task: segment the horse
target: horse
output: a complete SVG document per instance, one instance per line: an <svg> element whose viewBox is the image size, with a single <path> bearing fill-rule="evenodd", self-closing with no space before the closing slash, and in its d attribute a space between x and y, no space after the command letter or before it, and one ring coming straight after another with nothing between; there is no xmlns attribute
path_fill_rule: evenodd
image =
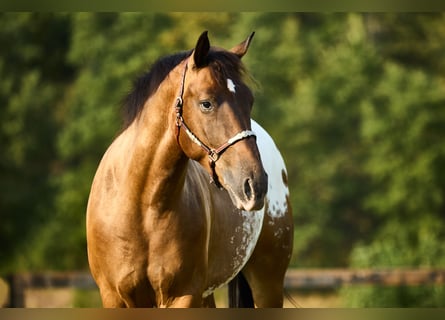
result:
<svg viewBox="0 0 445 320"><path fill-rule="evenodd" d="M254 33L230 50L211 46L206 30L199 36L194 49L162 57L152 65L149 71L138 78L124 102L125 118L123 128L103 155L93 180L87 205L86 224L88 260L91 273L99 288L103 307L215 307L214 290L228 284L229 307L283 307L283 279L291 257L293 240L293 223L285 164L273 140L263 128L250 117L254 98L247 83L247 72L241 60L248 50Z"/></svg>

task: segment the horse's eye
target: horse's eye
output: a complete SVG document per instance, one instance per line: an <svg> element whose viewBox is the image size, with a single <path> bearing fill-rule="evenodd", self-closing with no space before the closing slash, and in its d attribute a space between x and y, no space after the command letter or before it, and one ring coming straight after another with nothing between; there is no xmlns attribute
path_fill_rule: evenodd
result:
<svg viewBox="0 0 445 320"><path fill-rule="evenodd" d="M201 101L199 104L200 107L202 111L207 112L211 110L212 110L213 107L211 102L209 101Z"/></svg>

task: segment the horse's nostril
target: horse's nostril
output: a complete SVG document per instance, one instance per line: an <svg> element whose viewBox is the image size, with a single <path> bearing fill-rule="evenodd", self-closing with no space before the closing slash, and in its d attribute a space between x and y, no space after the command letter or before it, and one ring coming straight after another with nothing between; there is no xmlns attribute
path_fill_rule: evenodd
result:
<svg viewBox="0 0 445 320"><path fill-rule="evenodd" d="M244 193L246 197L247 200L251 200L253 193L251 185L251 181L249 178L245 180L244 187Z"/></svg>

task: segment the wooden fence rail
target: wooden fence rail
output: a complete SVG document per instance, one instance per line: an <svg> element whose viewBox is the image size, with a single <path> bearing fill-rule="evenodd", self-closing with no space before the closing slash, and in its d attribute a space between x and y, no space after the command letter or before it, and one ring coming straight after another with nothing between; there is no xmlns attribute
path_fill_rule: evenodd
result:
<svg viewBox="0 0 445 320"><path fill-rule="evenodd" d="M336 289L346 285L367 285L390 286L445 285L445 269L387 269L383 270L369 269L361 269L357 270L349 269L291 269L287 272L284 284L285 288L289 290L310 289L314 290L329 289ZM9 286L9 307L25 307L25 289L59 288L98 289L95 283L89 272L43 272L41 273L29 273L13 274L6 278Z"/></svg>
<svg viewBox="0 0 445 320"><path fill-rule="evenodd" d="M445 284L445 269L355 269L309 269L305 270L299 269L291 269L287 272L284 285L287 289L335 289L347 285L405 286L434 285Z"/></svg>

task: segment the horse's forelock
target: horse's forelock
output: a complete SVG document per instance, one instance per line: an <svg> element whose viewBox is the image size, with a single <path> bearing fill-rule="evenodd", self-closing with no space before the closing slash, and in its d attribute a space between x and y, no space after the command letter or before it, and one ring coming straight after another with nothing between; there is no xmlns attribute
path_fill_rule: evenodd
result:
<svg viewBox="0 0 445 320"><path fill-rule="evenodd" d="M231 52L219 50L211 51L209 52L208 61L208 66L211 68L212 74L220 86L225 86L228 78L235 78L244 79L247 74L247 72L240 58Z"/></svg>

